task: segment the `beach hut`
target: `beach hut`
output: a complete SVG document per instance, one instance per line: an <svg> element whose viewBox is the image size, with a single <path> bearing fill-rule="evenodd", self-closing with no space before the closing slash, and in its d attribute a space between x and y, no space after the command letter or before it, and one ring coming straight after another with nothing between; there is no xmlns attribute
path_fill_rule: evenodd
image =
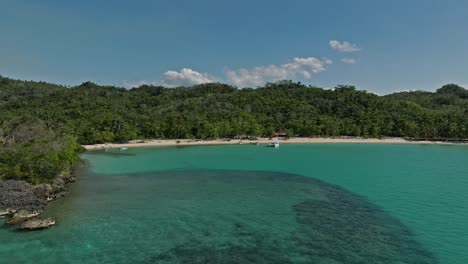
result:
<svg viewBox="0 0 468 264"><path fill-rule="evenodd" d="M288 134L285 132L281 130L279 131L274 132L273 137L288 137Z"/></svg>

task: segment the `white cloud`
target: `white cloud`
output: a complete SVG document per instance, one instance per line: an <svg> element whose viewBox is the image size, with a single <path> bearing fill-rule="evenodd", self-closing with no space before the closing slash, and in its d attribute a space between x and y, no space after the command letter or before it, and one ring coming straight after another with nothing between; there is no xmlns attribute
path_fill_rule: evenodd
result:
<svg viewBox="0 0 468 264"><path fill-rule="evenodd" d="M159 80L153 81L146 81L142 80L138 81L122 81L122 85L129 88L138 87L142 85L158 85L167 87L188 86L196 85L198 84L215 82L217 80L206 73L202 73L193 70L189 68L183 68L179 71L166 71Z"/></svg>
<svg viewBox="0 0 468 264"><path fill-rule="evenodd" d="M348 64L355 64L356 62L356 60L352 58L343 58L342 57L341 62Z"/></svg>
<svg viewBox="0 0 468 264"><path fill-rule="evenodd" d="M190 86L198 84L214 82L215 80L206 73L201 73L193 70L189 68L184 68L178 72L176 71L166 71L163 75L161 79L162 85L171 87L182 86Z"/></svg>
<svg viewBox="0 0 468 264"><path fill-rule="evenodd" d="M218 78L206 73L199 72L188 68L183 68L179 71L166 71L158 80L152 81L139 80L135 81L122 81L121 84L125 87L129 88L138 87L142 85L150 85L170 87L185 86L191 86L204 83L219 82L223 82L242 87L254 87L263 85L268 82L273 82L282 80L305 79L311 79L314 75L327 70L327 66L334 62L326 57L320 59L312 57L295 57L290 62L283 64L276 65L274 64L249 68L231 69L225 68L224 73L224 77Z"/></svg>
<svg viewBox="0 0 468 264"><path fill-rule="evenodd" d="M262 85L270 81L275 81L287 79L291 79L297 77L308 79L312 78L313 75L325 71L328 64L332 64L331 59L323 58L322 60L312 57L306 58L295 58L289 63L278 65L274 65L260 66L248 69L246 68L236 69L238 70L225 69L226 78L229 83L239 86L239 87L256 86Z"/></svg>
<svg viewBox="0 0 468 264"><path fill-rule="evenodd" d="M341 42L336 40L331 40L330 39L329 44L331 48L340 52L356 52L361 50L361 48L359 48L354 44L352 44L346 41Z"/></svg>

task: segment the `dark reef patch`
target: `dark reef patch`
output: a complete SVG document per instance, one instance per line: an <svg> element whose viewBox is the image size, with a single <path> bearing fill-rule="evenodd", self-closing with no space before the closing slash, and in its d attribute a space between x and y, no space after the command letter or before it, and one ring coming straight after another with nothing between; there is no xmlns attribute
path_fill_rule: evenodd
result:
<svg viewBox="0 0 468 264"><path fill-rule="evenodd" d="M311 263L319 263L325 257L339 262L352 264L367 263L436 263L434 257L419 244L414 239L412 232L395 218L389 216L385 212L361 198L337 187L324 188L328 201L307 200L293 206L297 220L300 224L299 235L294 238L300 251L310 259Z"/></svg>
<svg viewBox="0 0 468 264"><path fill-rule="evenodd" d="M225 263L229 264L246 263L271 263L275 264L304 263L326 263L363 264L367 263L432 264L438 263L436 258L416 241L412 232L398 220L371 203L364 197L352 193L342 188L317 180L296 175L270 172L221 171L204 173L198 172L185 172L184 181L191 179L195 181L220 181L240 190L247 190L248 186L252 186L243 196L249 196L248 192L252 192L253 197L258 197L257 203L266 203L256 208L264 208L266 214L271 213L271 203L282 201L281 193L288 202L300 198L297 202L289 204L289 211L292 215L291 230L284 235L276 234L275 219L271 219L271 229L265 228L269 223L260 227L251 223L251 219L242 218L242 221L232 221L226 229L232 230L232 237L226 240L205 240L195 237L166 250L159 251L147 259L138 263L156 263L160 264L181 263ZM209 226L204 227L209 230L204 234L213 234ZM272 190L270 195L263 187ZM226 201L227 206L233 201Z"/></svg>

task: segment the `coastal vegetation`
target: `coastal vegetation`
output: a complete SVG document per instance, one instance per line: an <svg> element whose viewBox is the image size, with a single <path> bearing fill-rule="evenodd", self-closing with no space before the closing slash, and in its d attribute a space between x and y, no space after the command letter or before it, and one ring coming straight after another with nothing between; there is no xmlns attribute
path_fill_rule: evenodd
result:
<svg viewBox="0 0 468 264"><path fill-rule="evenodd" d="M284 130L288 135L305 137L318 136L335 137L339 136L380 137L388 136L431 139L468 138L468 90L453 84L446 85L434 92L418 91L397 93L381 96L357 89L352 86L340 86L330 90L288 81L267 84L263 87L241 89L221 83L202 84L191 87L166 88L159 86L143 85L137 88L127 89L111 86L102 86L89 82L73 87L69 87L42 82L23 81L0 77L0 179L24 180L34 183L51 181L55 176L78 161L78 155L82 149L79 144L91 144L109 142L124 142L135 139L157 138L162 139L195 138L200 139L243 136L271 136L275 131Z"/></svg>
<svg viewBox="0 0 468 264"><path fill-rule="evenodd" d="M59 134L47 127L44 121L36 120L30 116L8 121L2 130L6 135L0 148L0 177L5 180L11 179L16 180L23 180L34 183L49 182L56 176L61 173L66 171L79 160L78 154L81 150L81 147L71 135L65 134Z"/></svg>

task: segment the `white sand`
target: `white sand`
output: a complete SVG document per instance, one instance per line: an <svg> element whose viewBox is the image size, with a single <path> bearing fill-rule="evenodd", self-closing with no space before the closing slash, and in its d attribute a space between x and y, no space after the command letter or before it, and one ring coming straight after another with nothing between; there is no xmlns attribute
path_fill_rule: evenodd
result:
<svg viewBox="0 0 468 264"><path fill-rule="evenodd" d="M245 140L233 139L229 140L225 139L209 140L193 140L189 139L171 140L146 140L142 141L138 140L131 141L128 143L118 144L112 143L89 145L83 145L88 150L92 150L110 148L122 148L145 147L170 146L180 146L203 145L212 145L235 144L254 144L258 142L260 144L267 144L273 141L277 141L281 144L300 143L367 143L398 144L461 144L459 143L455 143L432 141L408 141L402 138L385 138L381 139L371 138L366 139L353 137L342 137L340 138L294 138L286 139L278 138L280 139L259 138L256 140Z"/></svg>

